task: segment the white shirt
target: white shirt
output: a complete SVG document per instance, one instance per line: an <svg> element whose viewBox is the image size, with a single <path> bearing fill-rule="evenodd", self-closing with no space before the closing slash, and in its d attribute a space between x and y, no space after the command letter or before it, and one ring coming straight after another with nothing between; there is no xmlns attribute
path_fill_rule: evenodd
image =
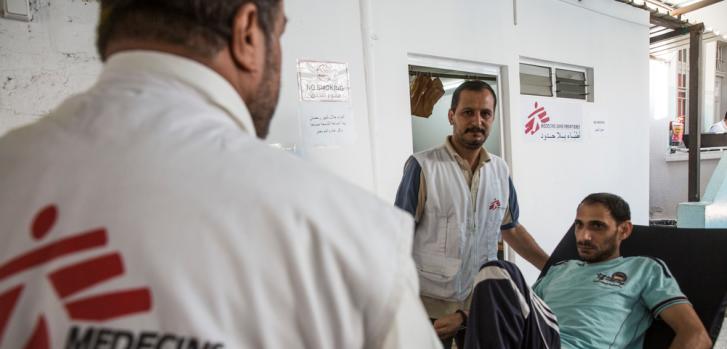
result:
<svg viewBox="0 0 727 349"><path fill-rule="evenodd" d="M87 92L69 99L42 121L6 134L0 141L0 317L9 316L8 324L0 329L0 348L21 348L30 340L48 340L51 347L142 346L182 349L198 346L208 348L438 348L440 344L419 301L417 275L411 255L413 225L408 215L331 175L258 141L245 105L230 84L214 71L196 62L168 54L138 51L115 54L109 59L97 84Z"/></svg>
<svg viewBox="0 0 727 349"><path fill-rule="evenodd" d="M727 133L727 126L723 120L712 125L709 130L709 133Z"/></svg>

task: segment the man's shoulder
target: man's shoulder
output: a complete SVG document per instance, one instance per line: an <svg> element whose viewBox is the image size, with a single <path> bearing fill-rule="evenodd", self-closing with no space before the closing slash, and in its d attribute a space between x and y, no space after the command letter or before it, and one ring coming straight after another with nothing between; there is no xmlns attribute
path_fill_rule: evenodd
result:
<svg viewBox="0 0 727 349"><path fill-rule="evenodd" d="M574 267L583 266L586 264L582 261L577 259L570 259L568 260L562 260L555 263L551 266L551 270L553 270L560 271L569 267Z"/></svg>
<svg viewBox="0 0 727 349"><path fill-rule="evenodd" d="M494 154L488 153L490 159L489 162L493 165L503 167L507 169L508 168L509 168L505 160L503 159L499 156Z"/></svg>
<svg viewBox="0 0 727 349"><path fill-rule="evenodd" d="M643 269L647 273L660 273L664 276L669 278L673 277L667 265L664 261L659 258L651 256L632 256L630 257L624 257L625 264L632 268L637 269Z"/></svg>
<svg viewBox="0 0 727 349"><path fill-rule="evenodd" d="M418 161L420 161L420 159L425 159L430 158L434 156L439 156L445 154L447 154L447 151L445 145L440 145L431 148L414 153L411 157L412 158Z"/></svg>
<svg viewBox="0 0 727 349"><path fill-rule="evenodd" d="M574 260L563 260L556 262L552 265L551 265L546 274L541 277L541 279L551 278L559 276L565 272L567 276L567 271L572 268L577 268L577 267L585 265L582 261L573 259Z"/></svg>
<svg viewBox="0 0 727 349"><path fill-rule="evenodd" d="M505 162L503 158L501 156L488 152L488 155L491 161L494 161L492 160L499 162Z"/></svg>
<svg viewBox="0 0 727 349"><path fill-rule="evenodd" d="M270 204L288 206L298 211L314 212L318 213L325 212L321 217L334 213L347 218L352 230L356 230L354 222L369 221L371 226L385 226L395 221L410 220L408 214L383 200L359 186L348 181L341 177L291 154L272 148L263 142L257 141L250 151L256 154L252 156L257 164L240 161L237 168L243 172L248 173L245 169L254 168L259 168L258 173L249 173L250 176L257 177L255 182L264 183L263 187L254 187L250 189L259 191L264 195L269 192Z"/></svg>

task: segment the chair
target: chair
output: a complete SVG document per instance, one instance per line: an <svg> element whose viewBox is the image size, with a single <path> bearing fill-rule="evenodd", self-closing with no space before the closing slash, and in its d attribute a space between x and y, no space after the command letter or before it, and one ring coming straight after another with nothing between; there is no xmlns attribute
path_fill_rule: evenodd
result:
<svg viewBox="0 0 727 349"><path fill-rule="evenodd" d="M649 256L656 257L664 261L678 282L682 291L689 299L702 322L714 341L721 327L724 311L720 306L727 291L727 229L701 229L641 226L635 225L631 236L621 244L621 253L624 257L633 256ZM572 259L579 259L574 234L574 229L572 225L552 254L541 274L541 278L552 265L560 261ZM668 325L661 320L655 320L645 335L644 349L667 348L675 334Z"/></svg>

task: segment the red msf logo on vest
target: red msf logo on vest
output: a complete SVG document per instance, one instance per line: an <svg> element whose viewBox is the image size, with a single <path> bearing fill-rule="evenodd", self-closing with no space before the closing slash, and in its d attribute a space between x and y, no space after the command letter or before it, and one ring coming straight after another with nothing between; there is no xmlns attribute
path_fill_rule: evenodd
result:
<svg viewBox="0 0 727 349"><path fill-rule="evenodd" d="M68 299L80 292L125 274L122 256L117 252L99 254L86 260L62 266L46 275L70 319L78 321L101 323L118 318L151 311L152 305L152 295L149 288L143 287L100 293L72 300ZM108 240L107 231L103 228L98 228L41 245L6 261L0 261L0 283L11 277L78 253L90 251L107 246ZM0 345L6 329L12 321L13 311L26 290L23 284L13 285L8 289L0 289ZM40 243L48 235L58 216L58 208L54 205L49 205L38 212L31 225L31 237ZM30 336L25 343L24 349L46 349L51 347L49 332L45 314L37 314L37 320Z"/></svg>
<svg viewBox="0 0 727 349"><path fill-rule="evenodd" d="M502 206L499 200L498 199L494 199L489 205L489 210L494 210Z"/></svg>
<svg viewBox="0 0 727 349"><path fill-rule="evenodd" d="M544 107L535 102L534 107L534 111L529 114L528 118L525 124L525 135L533 135L538 132L541 128L541 124L544 124L550 121L549 117L548 117Z"/></svg>

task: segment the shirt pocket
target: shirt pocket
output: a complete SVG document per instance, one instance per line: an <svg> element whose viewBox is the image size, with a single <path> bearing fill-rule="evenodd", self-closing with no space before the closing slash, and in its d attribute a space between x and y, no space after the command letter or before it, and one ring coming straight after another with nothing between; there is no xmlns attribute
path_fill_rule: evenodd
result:
<svg viewBox="0 0 727 349"><path fill-rule="evenodd" d="M417 236L415 240L415 251L424 253L430 255L444 256L446 250L447 232L447 216L431 212L426 212L427 218L431 217L434 219L429 219L424 228L417 231Z"/></svg>
<svg viewBox="0 0 727 349"><path fill-rule="evenodd" d="M424 253L415 253L414 256L417 266L422 277L435 282L442 282L449 283L453 281L458 274L462 263L460 258L452 258L441 255L435 255Z"/></svg>

